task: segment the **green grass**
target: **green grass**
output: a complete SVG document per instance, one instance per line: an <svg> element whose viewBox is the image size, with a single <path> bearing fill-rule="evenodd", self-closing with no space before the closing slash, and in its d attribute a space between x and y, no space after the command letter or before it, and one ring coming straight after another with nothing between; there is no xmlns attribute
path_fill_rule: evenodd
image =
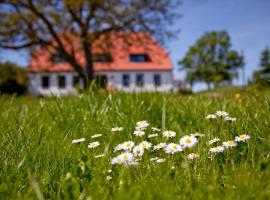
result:
<svg viewBox="0 0 270 200"><path fill-rule="evenodd" d="M241 97L237 99L233 93L228 95L209 96L202 94L184 97L173 94L128 94L100 92L96 93L90 92L79 97L51 98L12 97L6 96L0 97L0 199L166 199L270 199L270 144L270 93L254 90L241 91ZM198 131L206 134L195 147L185 150L174 155L166 155L162 150L157 153L146 151L137 167L111 166L110 159L120 153L112 152L115 145L128 140L133 140L136 144L144 139L134 137L133 133L136 122L141 120L148 120L151 126L159 127L163 130L173 130L177 132L177 137L169 140L177 143L182 136ZM248 142L210 158L208 141L218 136L222 141L232 139L242 133L249 134L251 138ZM208 114L218 111L223 109L238 120L234 123L224 123L219 119L212 122L203 118ZM200 154L200 158L194 161L188 161L185 156L192 152ZM165 163L150 162L148 159L155 156L163 157L167 159ZM88 149L87 144L95 140L100 141L101 145L95 149ZM86 137L86 142L76 145L71 144L72 139ZM121 133L111 133L111 127L122 126L125 130ZM95 155L103 153L105 148L109 147L108 152L104 158L94 158ZM165 140L161 138L146 139L154 144ZM96 139L91 139L91 135L100 134L104 135ZM106 176L111 176L113 180L107 180ZM151 133L150 128L147 133Z"/></svg>

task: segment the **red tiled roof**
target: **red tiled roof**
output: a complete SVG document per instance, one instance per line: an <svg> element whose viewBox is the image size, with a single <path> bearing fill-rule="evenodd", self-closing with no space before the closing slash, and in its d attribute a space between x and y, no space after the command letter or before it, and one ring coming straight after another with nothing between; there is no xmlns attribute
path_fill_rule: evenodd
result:
<svg viewBox="0 0 270 200"><path fill-rule="evenodd" d="M167 53L161 47L148 33L112 33L100 38L94 42L92 49L92 53L110 53L113 61L108 63L94 62L94 71L145 71L162 70L167 71L172 70L172 63ZM53 63L51 60L51 53L47 50L41 48L33 53L30 61L28 71L31 72L70 72L74 71L70 64L66 63ZM66 48L73 46L75 50L75 55L79 63L83 66L85 66L85 59L83 55L83 52L80 46L80 43L78 38L73 37L71 41L72 44L67 44ZM150 57L150 62L140 62L138 63L130 62L129 54L146 54Z"/></svg>

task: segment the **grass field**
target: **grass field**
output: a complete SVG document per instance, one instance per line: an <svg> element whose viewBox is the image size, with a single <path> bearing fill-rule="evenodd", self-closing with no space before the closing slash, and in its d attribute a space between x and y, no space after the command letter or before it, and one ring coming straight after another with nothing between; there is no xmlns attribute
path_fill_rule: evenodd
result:
<svg viewBox="0 0 270 200"><path fill-rule="evenodd" d="M185 97L174 94L127 94L99 92L89 92L78 97L54 98L11 97L5 96L0 97L0 199L133 199L270 199L270 91L240 90L240 95L236 96L232 93L213 95L203 93ZM144 140L152 143L152 150L146 150L136 166L112 165L110 160L121 153L113 150L118 144L130 140L137 144ZM163 150L153 151L153 146L160 142L179 143L179 138L196 132L205 133L204 137L198 138L198 142L195 146L173 154L166 154ZM238 142L236 147L225 149L223 153L210 154L209 149L217 145L222 145L222 141L233 140L237 135L246 134L251 137L247 142ZM218 110L225 110L230 116L238 118L236 122L228 122L220 118L210 120L204 119L207 114L214 113ZM137 121L147 120L150 125L143 137L137 137L133 134ZM176 132L176 137L167 140L161 135L164 130L172 130ZM162 129L157 137L147 139L147 135L152 134L151 127L157 127ZM99 140L100 144L97 148L87 148L88 143ZM188 160L187 155L192 152L200 155L198 159ZM153 157L166 158L165 162L160 163L148 160ZM117 126L124 127L124 132L111 132L111 128ZM78 144L72 144L72 139L86 138L86 141ZM220 138L219 143L210 145L208 141L216 137ZM94 139L90 137L96 134L102 134L102 136ZM103 153L104 157L94 158Z"/></svg>

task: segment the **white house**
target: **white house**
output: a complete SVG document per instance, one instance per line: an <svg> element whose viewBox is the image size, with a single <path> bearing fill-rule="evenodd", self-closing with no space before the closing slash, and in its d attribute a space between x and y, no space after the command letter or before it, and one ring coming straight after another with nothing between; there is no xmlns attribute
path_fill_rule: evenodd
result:
<svg viewBox="0 0 270 200"><path fill-rule="evenodd" d="M134 37L128 45L125 45L126 41L123 37L117 37L117 33L110 34L111 42L109 48L101 48L97 45L93 45L92 49L94 64L94 75L104 87L126 92L135 92L144 91L151 92L155 91L166 92L172 91L173 87L172 67L172 63L168 55L152 37L146 33L124 33L129 39ZM76 87L82 87L83 83L79 76L67 62L57 54L53 54L42 48L34 52L30 60L28 72L29 80L29 92L33 95L59 95L76 94ZM82 51L79 48L76 55L81 64L85 63ZM74 40L74 45L78 46L79 41Z"/></svg>

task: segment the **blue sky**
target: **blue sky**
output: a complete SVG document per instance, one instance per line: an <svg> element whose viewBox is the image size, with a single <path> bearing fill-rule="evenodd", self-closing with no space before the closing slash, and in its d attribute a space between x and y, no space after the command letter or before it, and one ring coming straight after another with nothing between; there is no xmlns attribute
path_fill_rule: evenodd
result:
<svg viewBox="0 0 270 200"><path fill-rule="evenodd" d="M270 0L183 0L183 4L179 9L179 13L184 16L175 23L175 27L182 29L177 39L169 41L166 45L170 54L170 56L174 64L174 74L181 79L185 78L185 72L179 72L177 62L182 58L183 58L189 47L206 31L221 30L227 30L230 35L233 49L240 51L244 51L245 58L246 80L252 78L252 72L258 68L260 53L267 45L270 46ZM25 52L1 51L0 58L1 61L6 60L12 61L22 65L26 66L29 58ZM205 84L197 84L194 90L197 90L205 88ZM236 83L241 85L241 81Z"/></svg>

